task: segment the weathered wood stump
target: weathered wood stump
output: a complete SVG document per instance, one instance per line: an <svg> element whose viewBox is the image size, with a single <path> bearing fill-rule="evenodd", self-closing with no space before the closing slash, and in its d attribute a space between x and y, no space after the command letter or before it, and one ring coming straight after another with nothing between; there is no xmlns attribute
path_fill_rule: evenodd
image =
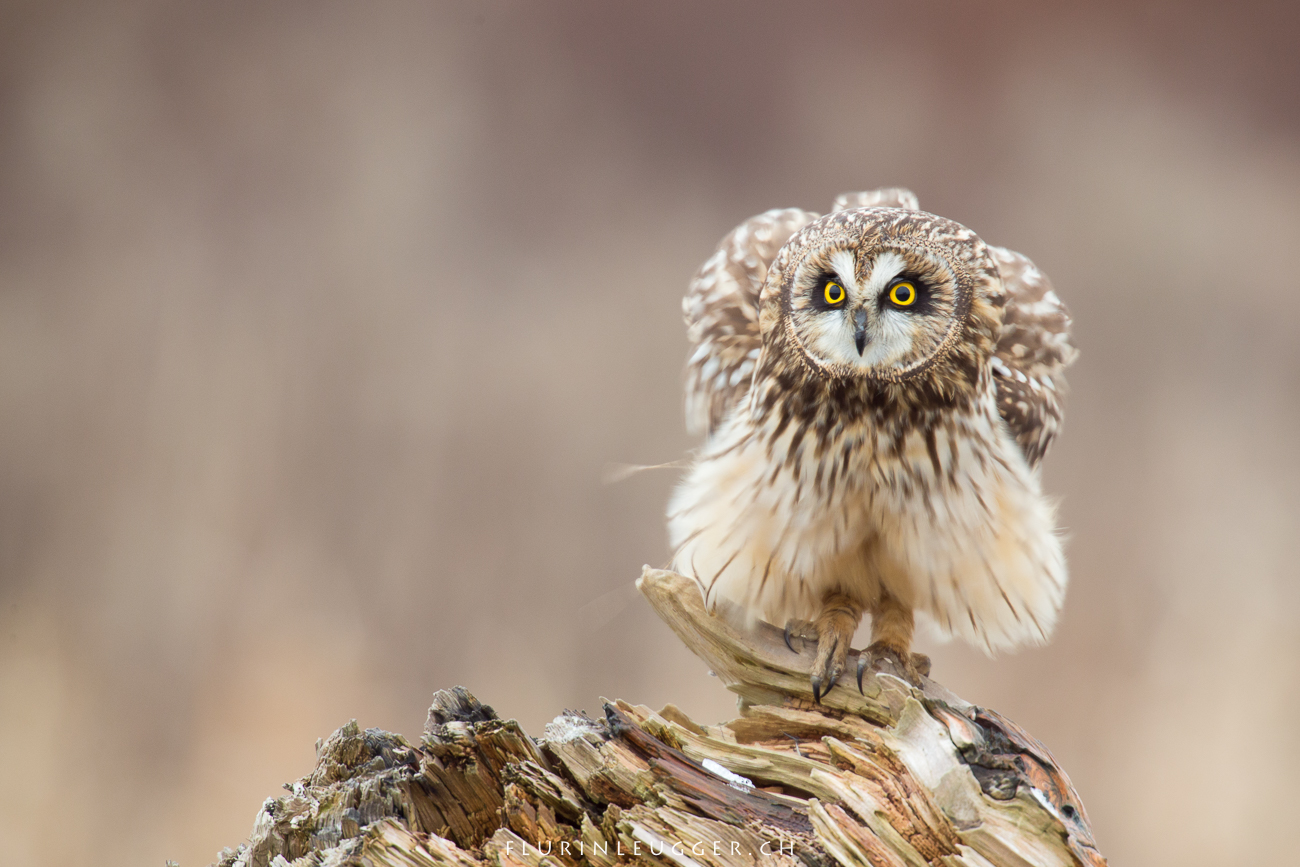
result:
<svg viewBox="0 0 1300 867"><path fill-rule="evenodd" d="M265 801L248 842L220 854L219 867L338 865L462 865L608 867L618 864L741 865L916 867L923 865L1103 865L1083 808L1067 778L1045 747L995 712L969 705L932 681L922 690L888 674L867 674L862 695L850 676L814 705L807 675L814 648L791 653L774 627L741 630L731 611L708 615L691 580L647 567L637 586L664 620L740 699L740 718L720 725L698 725L671 705L657 712L621 701L606 702L601 721L566 711L536 741L460 687L436 693L419 746L379 729L360 730L354 720L317 746L317 767L284 797Z"/></svg>

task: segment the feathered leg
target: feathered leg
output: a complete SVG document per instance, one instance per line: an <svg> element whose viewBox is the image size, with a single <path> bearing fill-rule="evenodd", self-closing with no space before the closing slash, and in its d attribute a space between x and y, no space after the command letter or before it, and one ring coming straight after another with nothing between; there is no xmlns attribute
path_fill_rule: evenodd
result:
<svg viewBox="0 0 1300 867"><path fill-rule="evenodd" d="M886 592L871 609L872 623L872 643L859 655L857 667L857 678L859 690L863 690L863 674L868 667L875 671L882 671L882 664L887 664L913 685L921 686L923 677L929 675L930 661L926 655L910 653L910 648L914 627L913 611Z"/></svg>

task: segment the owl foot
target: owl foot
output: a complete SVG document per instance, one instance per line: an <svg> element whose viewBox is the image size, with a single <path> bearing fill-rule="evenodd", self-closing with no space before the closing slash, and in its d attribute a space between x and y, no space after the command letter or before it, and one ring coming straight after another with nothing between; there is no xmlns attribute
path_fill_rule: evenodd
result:
<svg viewBox="0 0 1300 867"><path fill-rule="evenodd" d="M876 641L859 654L857 665L857 682L860 693L863 692L863 676L868 667L875 671L898 676L917 688L923 688L923 678L928 677L931 669L931 662L928 656L918 653L909 653L882 642Z"/></svg>
<svg viewBox="0 0 1300 867"><path fill-rule="evenodd" d="M782 633L786 646L794 653L801 652L793 646L792 639L815 642L817 646L817 653L810 672L810 679L815 701L819 703L821 699L834 685L842 672L847 658L848 643L852 635L851 631L841 639L834 631L828 633L824 641L817 624L809 621L795 620L787 622Z"/></svg>
<svg viewBox="0 0 1300 867"><path fill-rule="evenodd" d="M849 598L835 594L827 597L822 612L813 625L817 635L817 652L809 674L815 702L820 703L822 697L834 687L844 669L852 638L861 619L861 608Z"/></svg>
<svg viewBox="0 0 1300 867"><path fill-rule="evenodd" d="M819 638L816 656L810 673L811 684L815 702L820 703L822 696L828 693L835 685L844 669L852 635L851 631L846 634L828 634Z"/></svg>

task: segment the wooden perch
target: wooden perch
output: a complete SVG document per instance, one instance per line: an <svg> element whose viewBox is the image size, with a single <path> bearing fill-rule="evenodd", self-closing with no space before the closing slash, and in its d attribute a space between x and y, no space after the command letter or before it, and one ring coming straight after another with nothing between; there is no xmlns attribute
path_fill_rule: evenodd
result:
<svg viewBox="0 0 1300 867"><path fill-rule="evenodd" d="M850 676L814 705L807 675L813 647L792 654L775 628L742 629L731 610L707 615L693 582L679 574L646 568L637 586L662 618L740 699L741 718L717 726L699 725L670 704L658 712L621 701L606 702L602 721L566 711L536 741L460 687L436 693L419 746L393 734L349 723L317 746L317 768L282 797L265 801L248 842L222 852L217 867L315 867L319 865L495 865L499 867L612 867L619 864L731 867L758 863L792 867L870 867L1104 865L1077 794L1046 748L1005 718L962 701L931 680L922 691L889 674L867 674L862 695Z"/></svg>

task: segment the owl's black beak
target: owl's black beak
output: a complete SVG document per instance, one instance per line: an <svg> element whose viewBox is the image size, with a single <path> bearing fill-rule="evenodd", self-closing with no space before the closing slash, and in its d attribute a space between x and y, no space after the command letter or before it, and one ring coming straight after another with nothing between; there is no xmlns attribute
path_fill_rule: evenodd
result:
<svg viewBox="0 0 1300 867"><path fill-rule="evenodd" d="M860 356L863 354L867 341L866 329L867 315L865 308L860 308L854 313L855 335L855 342L857 350Z"/></svg>

